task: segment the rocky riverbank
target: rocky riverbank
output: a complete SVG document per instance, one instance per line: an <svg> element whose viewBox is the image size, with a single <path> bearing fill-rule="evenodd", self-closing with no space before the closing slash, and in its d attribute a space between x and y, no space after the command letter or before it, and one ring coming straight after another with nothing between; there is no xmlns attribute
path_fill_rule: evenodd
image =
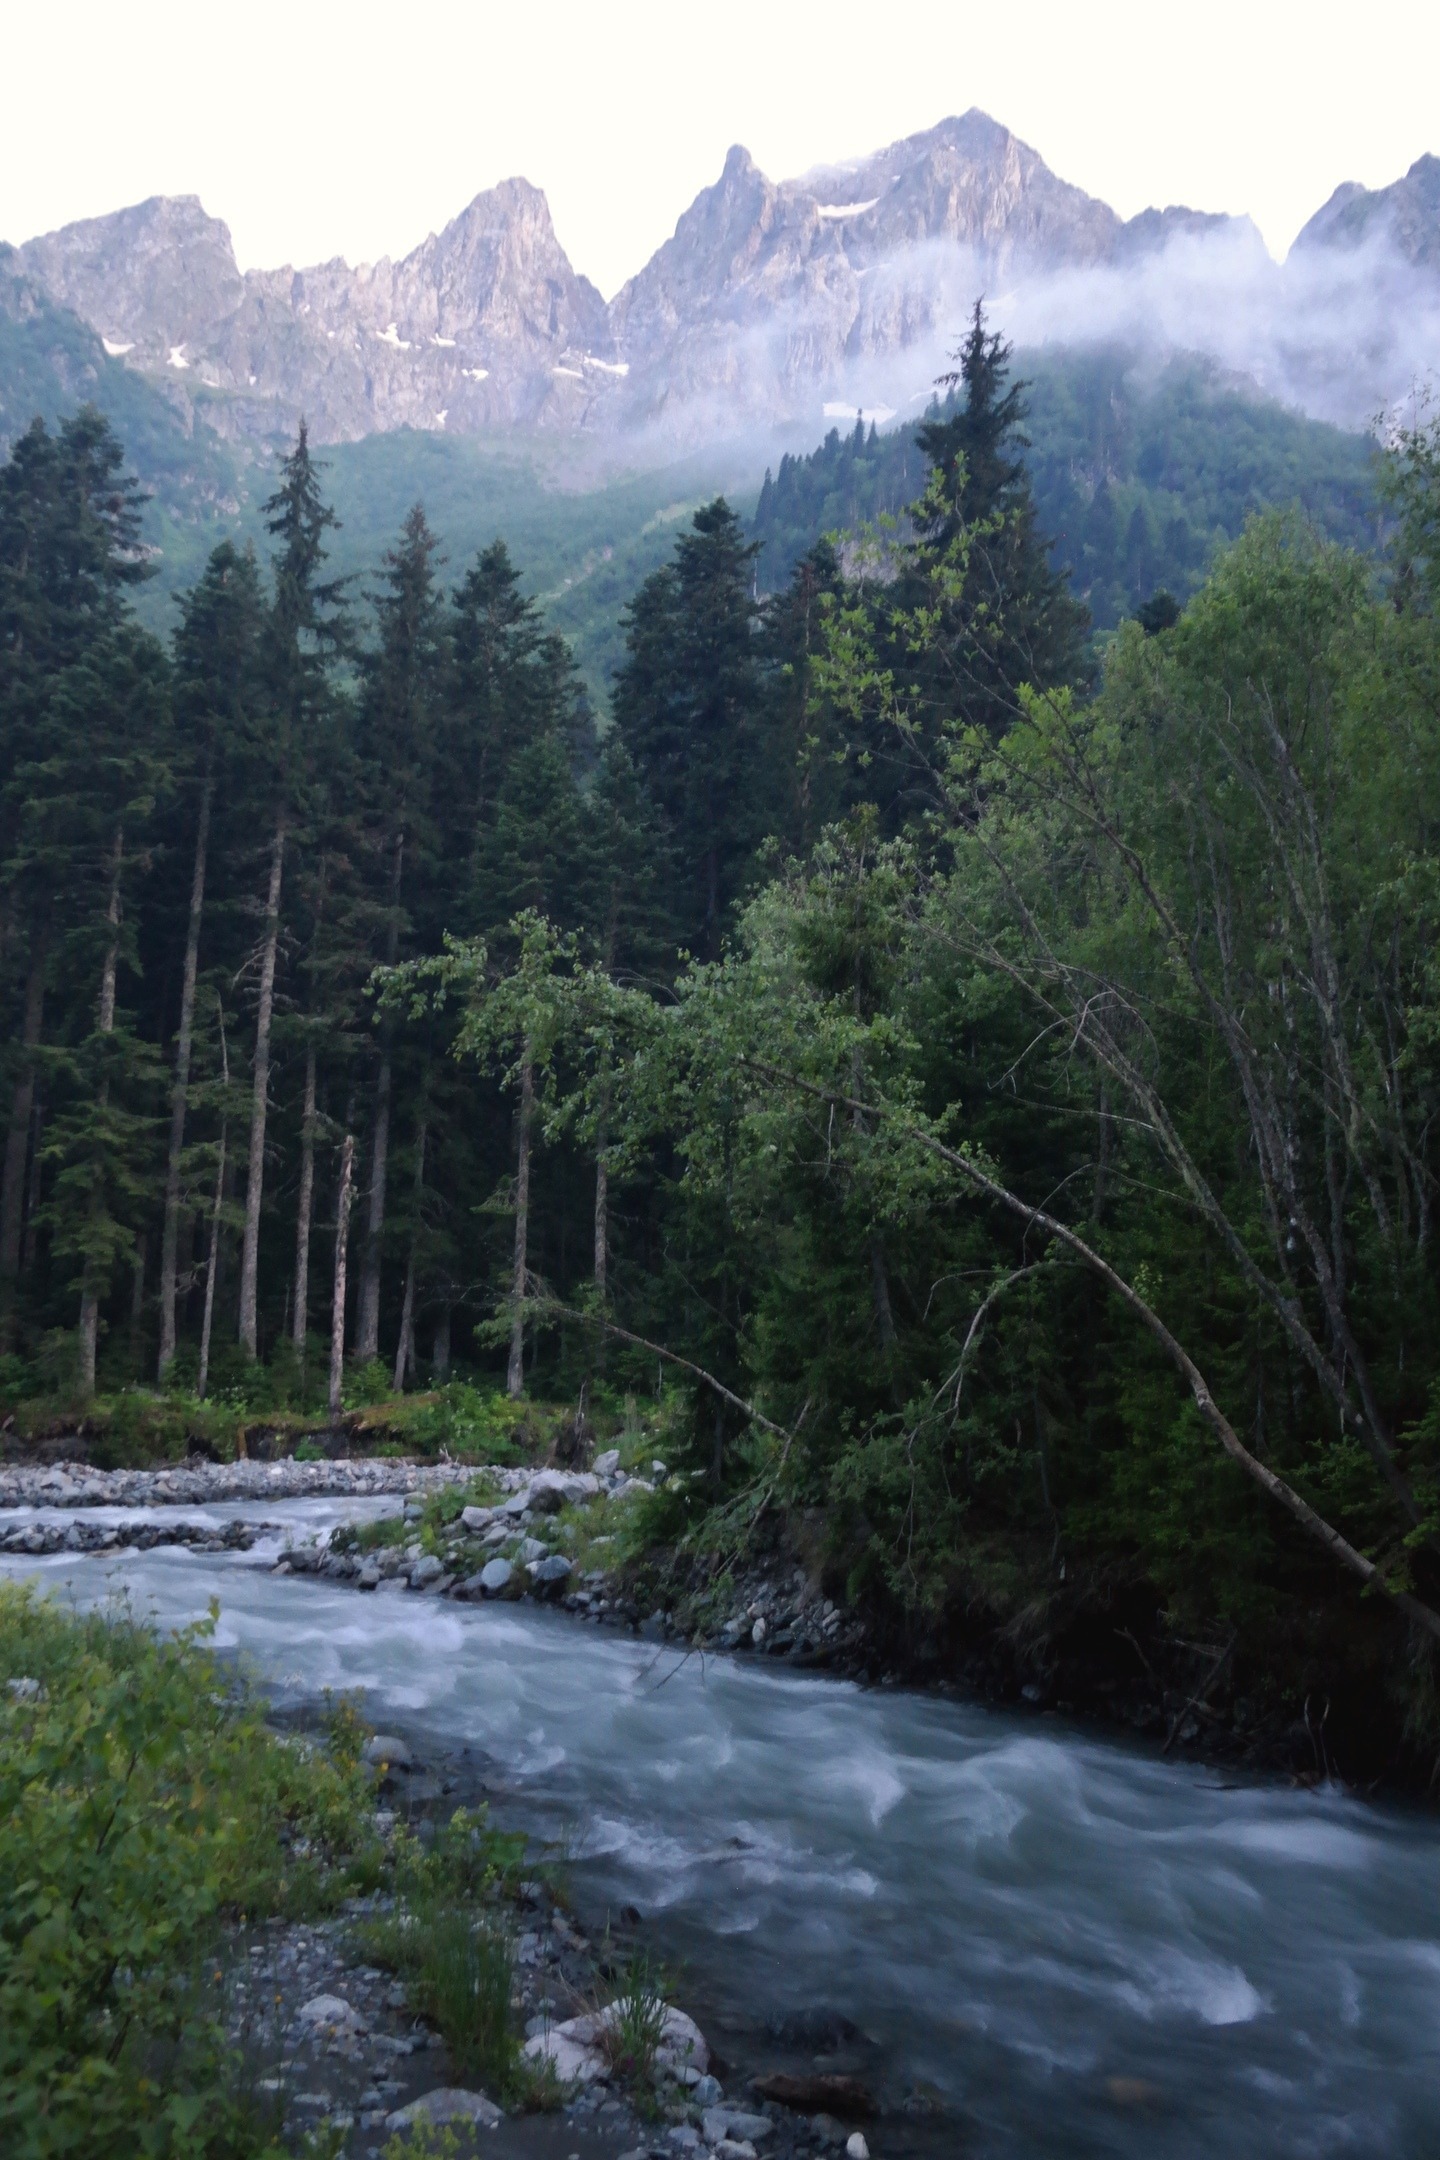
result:
<svg viewBox="0 0 1440 2160"><path fill-rule="evenodd" d="M625 1474L613 1449L587 1471L482 1471L486 1490L505 1494L439 1522L423 1494L407 1495L402 1520L381 1531L337 1531L328 1543L287 1550L276 1565L373 1592L409 1592L464 1600L532 1598L554 1603L590 1624L632 1629L653 1642L763 1657L881 1685L922 1685L1035 1712L1126 1727L1166 1752L1309 1781L1346 1773L1326 1748L1324 1700L1300 1708L1237 1685L1232 1645L1182 1641L1154 1617L1085 1615L1055 1630L1040 1654L1030 1654L1001 1627L978 1620L972 1632L946 1641L886 1626L884 1617L829 1593L823 1563L801 1557L782 1526L772 1526L762 1549L728 1565L648 1553L616 1535L614 1502L652 1492L668 1476L663 1462L645 1465L648 1475Z"/></svg>
<svg viewBox="0 0 1440 2160"><path fill-rule="evenodd" d="M864 2129L876 2111L870 2089L855 2077L774 2075L739 2087L718 2075L725 2067L694 2020L673 2005L665 2008L652 2060L640 2073L613 2042L620 2013L604 2006L637 1944L638 1915L606 1916L601 1941L585 1930L544 1879L520 1882L513 1901L514 2015L524 2024L526 2057L555 2071L555 2106L509 2115L457 2075L440 2034L414 2012L406 1986L362 1956L366 1929L392 1910L387 1895L356 1898L334 1919L313 1923L272 1922L241 1939L230 1994L232 2035L255 2066L259 2086L281 2104L287 2136L327 2131L353 2160L379 2160L392 2138L430 2123L477 2135L473 2150L495 2160L723 2160L856 2160L870 2148ZM459 1797L455 1765L422 1762L400 1735L375 1735L368 1748L389 1803L375 1817L383 1837L403 1818L423 1839Z"/></svg>

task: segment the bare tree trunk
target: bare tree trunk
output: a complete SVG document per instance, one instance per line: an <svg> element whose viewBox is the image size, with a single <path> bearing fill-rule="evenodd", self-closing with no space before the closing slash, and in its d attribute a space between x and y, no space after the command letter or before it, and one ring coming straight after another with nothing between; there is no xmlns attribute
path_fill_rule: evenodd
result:
<svg viewBox="0 0 1440 2160"><path fill-rule="evenodd" d="M206 878L209 827L213 795L213 780L207 777L202 791L196 840L175 1063L163 1225L160 1285L160 1334L158 1373L163 1382L176 1350L176 1298L178 1237L181 1201L181 1163L187 1108L200 935Z"/></svg>
<svg viewBox="0 0 1440 2160"><path fill-rule="evenodd" d="M404 1389L408 1372L413 1369L415 1360L414 1318L417 1249L427 1130L423 1118L418 1130L416 1167L414 1185L414 1211L403 1298L401 1321L393 1385L397 1393Z"/></svg>
<svg viewBox="0 0 1440 2160"><path fill-rule="evenodd" d="M48 935L46 928L38 931L27 982L22 1031L22 1065L13 1092L10 1124L6 1143L0 1201L0 1279L7 1287L17 1279L20 1267L27 1153L30 1142L36 1082L35 1053L42 1031ZM6 1324L11 1319L7 1294Z"/></svg>
<svg viewBox="0 0 1440 2160"><path fill-rule="evenodd" d="M133 1364L138 1368L139 1362L140 1336L143 1313L148 1238L142 1232L136 1241L132 1270L132 1293L130 1319L131 1355Z"/></svg>
<svg viewBox="0 0 1440 2160"><path fill-rule="evenodd" d="M301 1161L297 1217L294 1298L292 1313L292 1343L302 1363L305 1357L308 1327L309 1253L313 1211L317 1065L316 1051L312 1040L306 1051Z"/></svg>
<svg viewBox="0 0 1440 2160"><path fill-rule="evenodd" d="M357 1359L363 1365L378 1356L379 1316L381 1279L381 1247L385 1213L392 1072L388 1046L382 1057L378 1078L365 1244L357 1323Z"/></svg>
<svg viewBox="0 0 1440 2160"><path fill-rule="evenodd" d="M435 1323L432 1342L432 1378L442 1385L448 1380L451 1366L451 1308L447 1305L442 1310Z"/></svg>
<svg viewBox="0 0 1440 2160"><path fill-rule="evenodd" d="M877 1323L883 1348L888 1354L895 1351L898 1341L888 1283L883 1240L877 1230L870 1235L869 1246L872 1280L872 1296Z"/></svg>
<svg viewBox="0 0 1440 2160"><path fill-rule="evenodd" d="M378 1079L366 1232L357 1326L357 1359L363 1364L378 1357L382 1246L385 1215L392 1085L392 1067L389 1030L387 1025ZM391 915L387 945L387 963L393 967L398 952L399 912L404 850L403 830L396 838Z"/></svg>
<svg viewBox="0 0 1440 2160"><path fill-rule="evenodd" d="M507 1395L517 1400L524 1394L524 1329L530 1172L530 1137L533 1106L533 1064L527 1043L521 1070L521 1098L518 1122L514 1257L512 1279L512 1325L507 1377Z"/></svg>
<svg viewBox="0 0 1440 2160"><path fill-rule="evenodd" d="M328 1405L331 1418L337 1418L341 1412L344 1362L349 1222L353 1197L354 1142L353 1134L347 1133L343 1145L337 1214L332 1307Z"/></svg>
<svg viewBox="0 0 1440 2160"><path fill-rule="evenodd" d="M28 1276L36 1266L38 1242L38 1214L41 1197L42 1169L41 1146L44 1111L43 1101L37 1092L34 1106L29 1178L20 1272Z"/></svg>
<svg viewBox="0 0 1440 2160"><path fill-rule="evenodd" d="M117 828L113 847L111 884L107 915L109 934L102 971L97 1033L106 1038L114 1031L119 936L121 881L123 862L123 828ZM83 1275L79 1325L79 1379L82 1396L94 1396L98 1332L98 1288L93 1260L87 1259ZM92 1190L91 1221L96 1219L103 1205L98 1185ZM102 1116L108 1105L108 1074L101 1082L98 1101Z"/></svg>
<svg viewBox="0 0 1440 2160"><path fill-rule="evenodd" d="M219 1142L214 1201L211 1219L211 1231L206 1273L206 1281L197 1382L197 1395L202 1401L206 1395L212 1333L226 1165L227 1121L222 1117Z"/></svg>
<svg viewBox="0 0 1440 2160"><path fill-rule="evenodd" d="M264 1152L268 1099L270 1045L286 823L283 811L277 822L272 843L263 946L253 1074L253 1090L239 1308L239 1341L252 1360L258 1355L258 1244L264 1169Z"/></svg>

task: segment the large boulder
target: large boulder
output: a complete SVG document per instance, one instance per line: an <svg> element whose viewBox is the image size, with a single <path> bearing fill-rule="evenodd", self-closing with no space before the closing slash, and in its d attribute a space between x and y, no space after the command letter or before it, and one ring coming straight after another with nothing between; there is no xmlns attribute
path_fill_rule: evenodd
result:
<svg viewBox="0 0 1440 2160"><path fill-rule="evenodd" d="M609 2074L609 2058L606 2045L609 2034L620 2023L620 2011L614 2003L601 2011L572 2018L533 2035L525 2044L524 2054L537 2063L549 2061L562 2084L586 2084ZM691 2068L703 2075L708 2069L710 2051L697 2025L683 2012L667 2006L656 2054L656 2065L676 2073Z"/></svg>
<svg viewBox="0 0 1440 2160"><path fill-rule="evenodd" d="M549 2063L562 2085L587 2085L608 2075L609 2063L602 2050L579 2039L571 2028L582 2025L591 2026L591 2019L569 2020L533 2036L526 2042L523 2051L526 2057L537 2064Z"/></svg>
<svg viewBox="0 0 1440 2160"><path fill-rule="evenodd" d="M552 1514L560 1512L566 1505L576 1505L599 1494L600 1481L594 1474L547 1469L541 1471L531 1480L526 1493L528 1504L534 1512Z"/></svg>
<svg viewBox="0 0 1440 2160"><path fill-rule="evenodd" d="M483 2093L460 2088L438 2088L388 2115L386 2126L389 2131L397 2132L423 2124L438 2125L461 2123L492 2129L503 2119L503 2111Z"/></svg>
<svg viewBox="0 0 1440 2160"><path fill-rule="evenodd" d="M530 1563L529 1570L531 1581L538 1586L550 1586L565 1581L572 1571L573 1563L568 1557L560 1554L551 1554Z"/></svg>

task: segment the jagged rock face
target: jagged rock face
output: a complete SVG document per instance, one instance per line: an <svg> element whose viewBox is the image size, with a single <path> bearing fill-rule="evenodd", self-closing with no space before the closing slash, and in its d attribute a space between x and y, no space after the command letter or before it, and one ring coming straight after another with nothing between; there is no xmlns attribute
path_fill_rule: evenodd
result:
<svg viewBox="0 0 1440 2160"><path fill-rule="evenodd" d="M1303 253L1322 248L1356 250L1372 242L1388 247L1415 268L1440 272L1440 158L1428 154L1420 157L1403 177L1384 189L1369 191L1354 181L1342 184L1303 229L1294 245Z"/></svg>
<svg viewBox="0 0 1440 2160"><path fill-rule="evenodd" d="M228 438L289 436L302 412L321 442L408 426L465 433L554 428L631 439L646 429L670 448L755 427L797 426L856 409L829 399L859 399L881 418L924 401L978 294L1005 294L1005 321L1024 337L1101 336L1209 351L1319 410L1371 412L1376 388L1406 377L1423 324L1403 282L1440 264L1440 159L1423 158L1390 190L1341 189L1306 229L1285 272L1271 261L1251 223L1172 207L1126 220L1059 177L1009 131L975 110L856 162L776 184L737 146L645 268L607 306L558 245L544 195L520 178L501 183L398 263L239 273L227 229L192 198L159 199L27 243L18 260L53 302L73 311L133 367ZM1371 318L1375 382L1358 388L1335 327Z"/></svg>
<svg viewBox="0 0 1440 2160"><path fill-rule="evenodd" d="M244 289L227 226L206 214L197 197L154 198L114 214L84 221L30 242L18 251L24 265L55 301L73 311L98 332L112 355L124 354L143 370L163 366L190 341L200 348L242 304Z"/></svg>
<svg viewBox="0 0 1440 2160"><path fill-rule="evenodd" d="M1173 239L1245 223L1182 210L1151 211L1126 224L1104 204L1056 177L1035 152L983 113L973 110L850 166L822 169L782 185L768 181L741 147L732 148L720 179L681 217L675 234L611 303L611 326L632 370L621 405L629 418L659 420L688 409L699 433L715 405L759 419L814 409L816 390L843 392L858 368L918 353L931 361L957 338L976 295L1014 278L1120 263L1163 250ZM922 367L918 396L928 395L929 379Z"/></svg>
<svg viewBox="0 0 1440 2160"><path fill-rule="evenodd" d="M596 289L574 272L555 237L544 196L520 179L478 196L461 216L403 260L352 269L340 260L302 271L238 272L228 229L191 198L160 199L29 242L19 258L52 296L101 331L110 353L185 390L220 433L235 436L289 432L303 411L320 440L343 440L405 425L462 430L579 420L598 388L616 379L603 365L610 351L604 304Z"/></svg>

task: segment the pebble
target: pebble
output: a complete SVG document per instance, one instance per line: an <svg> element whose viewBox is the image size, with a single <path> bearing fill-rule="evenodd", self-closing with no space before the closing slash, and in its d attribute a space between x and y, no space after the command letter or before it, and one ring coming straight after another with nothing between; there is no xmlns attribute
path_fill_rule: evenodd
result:
<svg viewBox="0 0 1440 2160"><path fill-rule="evenodd" d="M358 2036L368 2030L366 2021L345 1998L330 1994L324 1994L313 1998L301 2006L297 2016L300 2022L326 2034L350 2036Z"/></svg>
<svg viewBox="0 0 1440 2160"><path fill-rule="evenodd" d="M870 2160L869 2146L862 2132L856 2131L848 2138L845 2149L848 2160Z"/></svg>
<svg viewBox="0 0 1440 2160"><path fill-rule="evenodd" d="M364 1760L373 1765L385 1764L393 1768L410 1769L415 1764L412 1751L403 1739L395 1735L377 1733L367 1742L363 1751Z"/></svg>
<svg viewBox="0 0 1440 2160"><path fill-rule="evenodd" d="M771 2136L774 2126L767 2116L743 2110L718 2107L706 2109L702 2117L702 2127L707 2141L717 2145L726 2138L736 2141L748 2141L752 2144Z"/></svg>

